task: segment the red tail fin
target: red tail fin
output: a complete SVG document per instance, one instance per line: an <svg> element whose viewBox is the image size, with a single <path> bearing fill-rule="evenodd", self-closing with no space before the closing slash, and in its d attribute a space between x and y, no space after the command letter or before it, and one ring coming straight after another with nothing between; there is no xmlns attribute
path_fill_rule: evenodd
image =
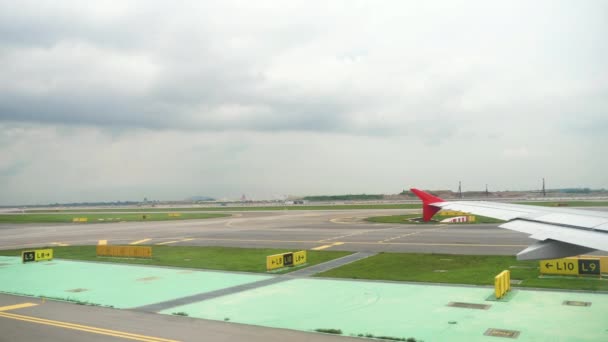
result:
<svg viewBox="0 0 608 342"><path fill-rule="evenodd" d="M418 198L422 200L423 204L423 220L428 221L432 218L434 214L438 212L441 208L430 205L431 203L444 202L444 200L440 198L415 188L410 189Z"/></svg>

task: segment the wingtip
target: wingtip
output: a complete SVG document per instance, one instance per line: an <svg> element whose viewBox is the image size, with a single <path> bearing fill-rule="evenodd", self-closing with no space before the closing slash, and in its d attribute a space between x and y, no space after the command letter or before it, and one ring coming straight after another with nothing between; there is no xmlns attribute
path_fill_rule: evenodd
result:
<svg viewBox="0 0 608 342"><path fill-rule="evenodd" d="M444 200L440 198L423 191L416 188L411 188L410 191L414 193L419 199L423 201L424 205L425 204L440 202L444 202Z"/></svg>
<svg viewBox="0 0 608 342"><path fill-rule="evenodd" d="M415 188L410 189L423 203L423 219L425 222L430 220L436 212L437 213L441 208L430 205L433 203L444 202L444 200L440 198L423 191Z"/></svg>

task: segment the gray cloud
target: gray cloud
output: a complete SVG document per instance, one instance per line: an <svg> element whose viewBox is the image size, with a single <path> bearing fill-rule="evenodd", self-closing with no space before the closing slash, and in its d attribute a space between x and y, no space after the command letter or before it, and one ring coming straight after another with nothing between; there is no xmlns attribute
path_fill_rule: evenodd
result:
<svg viewBox="0 0 608 342"><path fill-rule="evenodd" d="M82 189L73 185L68 194L105 192L62 163L70 152L85 153L71 144L80 144L95 152L98 159L81 161L83 172L100 169L111 175L129 161L119 149L143 151L142 141L156 141L164 154L172 151L161 146L173 146L184 155L200 153L214 162L213 170L192 161L185 164L211 177L224 177L209 185L217 195L267 187L275 180L278 192L302 192L312 189L279 172L268 179L260 168L267 164L301 178L342 177L349 167L358 169L351 182L325 183L315 191L351 191L355 184L379 182L377 188L358 187L362 191L388 191L408 177L424 186L428 168L447 169L472 183L489 172L484 164L462 163L462 157L516 170L494 180L506 187L527 182L531 174L547 173L544 168L563 168L563 159L605 168L605 163L596 160L606 142L606 111L608 107L608 45L603 43L608 27L608 6L604 2L514 1L506 3L467 1L446 3L338 1L327 2L291 1L287 4L272 1L240 2L187 2L180 5L159 1L122 1L97 3L24 1L0 3L0 124L6 131L0 138L0 181L14 189L0 200L10 201L30 177L41 177L35 168L43 168L81 180ZM568 174L556 172L552 177L569 186L579 177L602 187L608 183L605 175L579 168ZM166 172L183 180L179 186L157 190L168 197L186 193L199 180L176 167ZM147 186L168 182L161 174L141 182L129 177L132 190L113 190L128 195L142 192ZM142 169L167 168L146 153L128 172L139 175ZM394 171L385 171L358 160L395 160ZM290 159L289 148L297 148L297 155L310 157L309 165ZM366 172L384 175L382 181L364 176ZM200 142L201 135L221 140ZM52 193L57 191L47 184L37 184ZM254 164L258 173L242 173ZM102 144L118 148L111 154ZM33 156L40 156L44 162L32 162ZM114 182L100 174L106 185ZM436 186L448 185L434 180ZM277 156L284 161L275 165Z"/></svg>

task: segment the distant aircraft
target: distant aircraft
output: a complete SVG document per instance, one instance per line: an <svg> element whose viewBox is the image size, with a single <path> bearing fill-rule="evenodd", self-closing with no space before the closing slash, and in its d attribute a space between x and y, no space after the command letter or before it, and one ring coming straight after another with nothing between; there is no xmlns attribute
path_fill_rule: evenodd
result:
<svg viewBox="0 0 608 342"><path fill-rule="evenodd" d="M412 187L411 191L423 201L423 220L428 221L441 209L452 210L495 218L507 221L499 227L530 234L530 238L540 240L517 254L517 260L524 260L552 259L578 255L598 250L608 251L608 212L557 208L489 202L485 201L447 201Z"/></svg>

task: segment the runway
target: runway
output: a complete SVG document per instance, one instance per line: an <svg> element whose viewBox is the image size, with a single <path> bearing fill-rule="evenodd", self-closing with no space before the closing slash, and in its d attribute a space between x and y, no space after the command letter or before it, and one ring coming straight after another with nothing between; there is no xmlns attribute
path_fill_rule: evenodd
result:
<svg viewBox="0 0 608 342"><path fill-rule="evenodd" d="M534 241L523 234L499 228L494 224L383 224L364 221L365 217L396 215L416 212L416 210L400 210L390 209L366 210L237 212L231 212L231 217L201 220L83 224L0 224L0 249L10 249L46 246L81 245L95 245L100 240L107 240L109 244L179 245L286 248L301 249L389 252L514 255Z"/></svg>

